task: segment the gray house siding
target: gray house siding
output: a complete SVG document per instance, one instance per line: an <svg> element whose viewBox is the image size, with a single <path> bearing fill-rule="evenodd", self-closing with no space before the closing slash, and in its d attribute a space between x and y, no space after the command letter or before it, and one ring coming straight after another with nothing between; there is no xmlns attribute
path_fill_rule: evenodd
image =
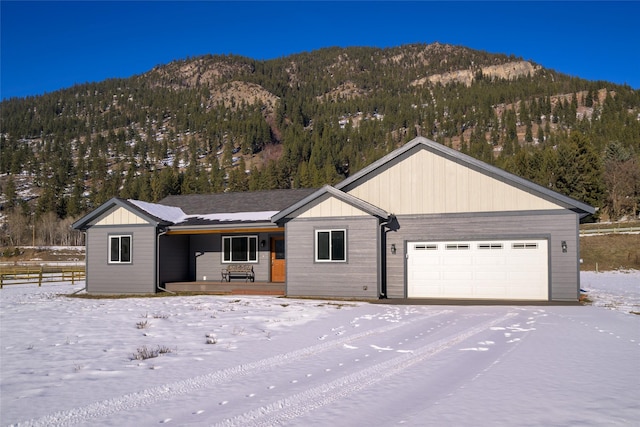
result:
<svg viewBox="0 0 640 427"><path fill-rule="evenodd" d="M378 219L371 217L349 217L347 218L295 219L286 224L287 266L287 288L286 293L290 296L356 298L369 298L374 299L378 297L378 276L379 230ZM315 231L319 229L345 229L347 238L346 262L315 262Z"/></svg>
<svg viewBox="0 0 640 427"><path fill-rule="evenodd" d="M579 295L579 257L578 236L576 224L578 214L565 210L552 211L487 213L411 216L401 216L397 218L399 226L398 230L388 232L386 244L387 260L387 294L389 298L406 298L406 245L406 241L422 241L527 238L545 238L549 240L550 256L549 274L550 292L550 300L559 301L576 301ZM561 241L567 241L567 253L562 252ZM391 244L395 244L397 251L395 255L391 253Z"/></svg>
<svg viewBox="0 0 640 427"><path fill-rule="evenodd" d="M159 265L160 273L160 278L159 282L163 285L168 282L186 281L190 281L192 276L191 272L189 252L190 239L188 235L181 235L167 236L165 235L160 237L160 261Z"/></svg>
<svg viewBox="0 0 640 427"><path fill-rule="evenodd" d="M95 226L88 229L86 239L87 252L91 254L86 260L87 276L87 292L94 294L130 294L155 293L155 258L156 254L155 245L156 238L155 227L151 225L127 225L118 227L108 226ZM126 264L109 264L109 235L127 235L132 235L131 258L133 262Z"/></svg>
<svg viewBox="0 0 640 427"><path fill-rule="evenodd" d="M191 236L190 248L189 252L193 270L193 280L198 281L214 281L221 280L221 270L225 268L228 263L223 263L222 254L222 239L226 236L258 236L258 258L257 262L249 262L245 263L253 266L256 281L270 281L270 241L271 237L282 236L284 233L272 233L260 232L258 233L244 232L242 233L223 233L201 234ZM261 246L261 241L265 241L265 245Z"/></svg>

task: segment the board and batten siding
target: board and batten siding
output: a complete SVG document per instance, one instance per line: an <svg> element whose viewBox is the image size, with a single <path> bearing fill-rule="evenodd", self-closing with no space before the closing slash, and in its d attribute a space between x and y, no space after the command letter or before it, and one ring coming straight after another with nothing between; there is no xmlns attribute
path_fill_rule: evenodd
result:
<svg viewBox="0 0 640 427"><path fill-rule="evenodd" d="M115 225L125 225L144 224L148 224L148 221L129 210L122 207L114 207L111 211L103 215L90 224L93 225L104 226Z"/></svg>
<svg viewBox="0 0 640 427"><path fill-rule="evenodd" d="M329 196L312 204L306 208L306 210L298 215L298 218L309 218L332 217L342 217L363 216L368 214L358 208L342 201L334 197Z"/></svg>
<svg viewBox="0 0 640 427"><path fill-rule="evenodd" d="M502 213L478 213L438 215L398 216L399 229L387 233L386 249L387 253L387 294L389 298L406 298L406 242L417 241L444 241L487 240L538 238L548 239L549 249L549 265L550 301L577 301L579 294L579 254L577 224L577 214L567 210ZM567 253L562 252L561 241L567 241ZM391 244L396 245L397 253L391 254Z"/></svg>
<svg viewBox="0 0 640 427"><path fill-rule="evenodd" d="M432 214L448 213L552 210L561 209L558 205L500 180L420 147L416 147L404 156L392 161L369 174L365 178L352 183L343 190L356 197L397 215Z"/></svg>
<svg viewBox="0 0 640 427"><path fill-rule="evenodd" d="M380 244L378 219L370 216L358 217L322 218L317 219L297 218L286 223L287 279L287 287L286 292L288 296L356 298L374 299L378 297L378 248ZM345 228L347 241L346 262L315 262L315 230L337 230Z"/></svg>
<svg viewBox="0 0 640 427"><path fill-rule="evenodd" d="M155 293L156 289L155 278L156 274L155 260L156 252L155 248L156 234L155 226L148 224L146 225L95 226L88 229L86 237L87 257L86 265L87 273L87 292L94 294L132 294ZM131 235L132 262L125 264L109 264L109 237L113 235Z"/></svg>

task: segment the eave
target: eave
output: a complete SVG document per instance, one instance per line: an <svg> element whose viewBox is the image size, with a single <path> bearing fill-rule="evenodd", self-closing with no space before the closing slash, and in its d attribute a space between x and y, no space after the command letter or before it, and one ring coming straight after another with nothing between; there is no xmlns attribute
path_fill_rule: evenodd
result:
<svg viewBox="0 0 640 427"><path fill-rule="evenodd" d="M72 224L71 228L82 231L86 231L91 226L91 222L95 220L115 206L121 207L134 213L155 226L171 224L170 223L154 216L126 200L118 198L112 198L98 207Z"/></svg>
<svg viewBox="0 0 640 427"><path fill-rule="evenodd" d="M342 191L338 190L332 186L326 185L307 197L285 209L272 217L271 221L275 223L279 222L291 215L295 215L296 211L302 209L310 203L319 198L326 195L332 196L343 202L351 205L370 215L377 217L384 220L388 219L392 214L363 200Z"/></svg>
<svg viewBox="0 0 640 427"><path fill-rule="evenodd" d="M167 227L165 231L167 235L184 235L207 234L240 233L257 233L262 232L266 233L273 232L284 232L284 228L270 222L258 222L254 223L239 223L223 224L209 225L187 226L179 226L179 225Z"/></svg>

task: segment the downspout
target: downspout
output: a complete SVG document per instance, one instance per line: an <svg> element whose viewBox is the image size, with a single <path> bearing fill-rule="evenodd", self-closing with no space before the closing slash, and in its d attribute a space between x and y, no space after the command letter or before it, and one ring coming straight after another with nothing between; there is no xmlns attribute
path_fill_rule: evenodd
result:
<svg viewBox="0 0 640 427"><path fill-rule="evenodd" d="M166 230L160 232L157 236L156 251L156 291L161 290L173 294L176 292L169 291L165 288L160 285L160 237L168 233Z"/></svg>
<svg viewBox="0 0 640 427"><path fill-rule="evenodd" d="M381 250L380 255L380 280L379 299L387 299L387 258L386 245L387 239L386 235L391 229L387 227L394 218L394 214L390 214L388 218L380 222L380 239L381 241L380 246Z"/></svg>

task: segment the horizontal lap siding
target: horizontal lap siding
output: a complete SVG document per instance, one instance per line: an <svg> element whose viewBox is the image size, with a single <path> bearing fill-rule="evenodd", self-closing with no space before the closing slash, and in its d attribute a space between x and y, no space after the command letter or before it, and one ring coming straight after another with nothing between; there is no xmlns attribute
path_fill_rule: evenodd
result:
<svg viewBox="0 0 640 427"><path fill-rule="evenodd" d="M284 235L281 233L243 233L241 234L208 234L194 235L191 237L190 252L190 256L192 260L194 273L193 272L194 280L199 281L207 280L208 281L214 281L221 280L221 270L225 268L228 264L222 262L222 237L239 235L246 236L258 236L258 262L246 263L253 266L256 281L270 281L270 238ZM265 240L265 246L260 248L260 241Z"/></svg>
<svg viewBox="0 0 640 427"><path fill-rule="evenodd" d="M87 292L98 294L155 293L155 227L148 225L134 226L108 227L93 226L87 232ZM132 264L109 264L109 235L126 235L132 234Z"/></svg>
<svg viewBox="0 0 640 427"><path fill-rule="evenodd" d="M190 247L190 251L189 255L193 263L193 272L194 276L192 279L197 281L208 280L221 280L220 272L221 268L221 239L220 235L214 234L191 235Z"/></svg>
<svg viewBox="0 0 640 427"><path fill-rule="evenodd" d="M405 241L471 240L475 238L492 239L522 238L526 236L550 237L549 243L550 253L550 280L551 286L550 299L558 301L575 301L578 297L579 287L577 215L569 211L542 211L523 214L484 214L448 215L402 216L397 217L400 229L387 233L387 293L390 298L404 298L406 281L405 274ZM568 249L567 253L562 253L561 243L564 239L567 243ZM395 244L397 251L395 255L390 253L391 244Z"/></svg>
<svg viewBox="0 0 640 427"><path fill-rule="evenodd" d="M377 261L379 241L378 236L378 220L370 217L351 218L328 218L313 220L300 219L290 221L286 226L287 264L287 296L295 296L352 298L378 298L378 270ZM321 263L315 262L315 233L316 229L347 229L347 262L337 262Z"/></svg>
<svg viewBox="0 0 640 427"><path fill-rule="evenodd" d="M579 220L576 214L570 213L561 220L553 220L553 233L551 245L552 294L552 300L565 301L576 301L579 297L580 282L579 279L579 260L580 256L579 251ZM567 241L567 253L562 252L561 241Z"/></svg>

